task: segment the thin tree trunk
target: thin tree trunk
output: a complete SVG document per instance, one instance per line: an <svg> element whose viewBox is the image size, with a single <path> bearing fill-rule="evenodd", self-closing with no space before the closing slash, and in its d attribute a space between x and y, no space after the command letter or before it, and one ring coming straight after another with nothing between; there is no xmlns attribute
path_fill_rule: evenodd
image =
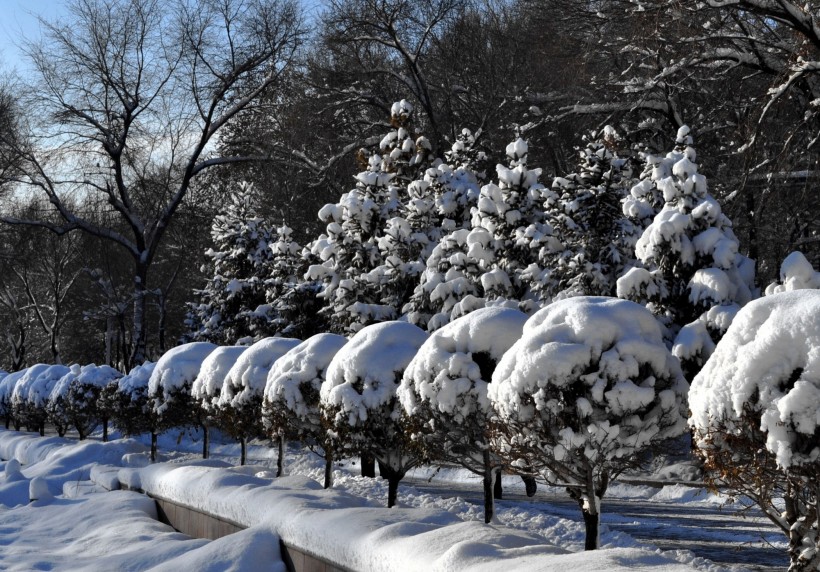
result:
<svg viewBox="0 0 820 572"><path fill-rule="evenodd" d="M107 418L103 419L103 442L107 442L108 440L108 430L109 422Z"/></svg>
<svg viewBox="0 0 820 572"><path fill-rule="evenodd" d="M150 458L151 462L156 462L157 458L157 434L154 430L151 433L151 441Z"/></svg>
<svg viewBox="0 0 820 572"><path fill-rule="evenodd" d="M202 423L203 433L203 450L202 455L203 459L209 459L210 434L210 429L208 423Z"/></svg>
<svg viewBox="0 0 820 572"><path fill-rule="evenodd" d="M333 487L333 460L332 455L329 451L325 451L325 461L324 484L324 488L327 489Z"/></svg>
<svg viewBox="0 0 820 572"><path fill-rule="evenodd" d="M285 438L283 433L278 436L278 449L277 472L277 477L281 477L283 474L284 458L285 446Z"/></svg>
<svg viewBox="0 0 820 572"><path fill-rule="evenodd" d="M130 360L129 368L140 364L145 361L146 351L146 336L145 332L146 312L147 284L147 265L138 260L136 264L134 280L133 323L132 353Z"/></svg>
<svg viewBox="0 0 820 572"><path fill-rule="evenodd" d="M366 477L375 478L375 458L368 452L360 454L361 474L362 477Z"/></svg>
<svg viewBox="0 0 820 572"><path fill-rule="evenodd" d="M241 449L240 456L240 465L244 466L246 462L246 439L244 436L240 438L240 445Z"/></svg>
<svg viewBox="0 0 820 572"><path fill-rule="evenodd" d="M40 436L45 436L45 424L46 423L42 422L40 424L39 422L38 431Z"/></svg>
<svg viewBox="0 0 820 572"><path fill-rule="evenodd" d="M496 491L494 489L494 481L500 482L501 479L496 468L493 467L491 462L490 451L486 448L483 452L483 478L484 508L485 512L484 523L490 523L494 517L494 495Z"/></svg>
<svg viewBox="0 0 820 572"><path fill-rule="evenodd" d="M499 474L494 483L493 488L493 493L494 499L501 500L503 499L503 489L501 475Z"/></svg>

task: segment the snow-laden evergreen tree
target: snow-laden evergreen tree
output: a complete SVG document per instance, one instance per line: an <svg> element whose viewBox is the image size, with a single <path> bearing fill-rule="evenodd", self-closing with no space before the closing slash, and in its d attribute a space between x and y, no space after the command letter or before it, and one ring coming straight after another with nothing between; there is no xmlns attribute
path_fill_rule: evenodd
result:
<svg viewBox="0 0 820 572"><path fill-rule="evenodd" d="M586 137L586 146L579 151L580 159L576 172L553 179L552 192L545 202L546 217L556 240L548 242L539 252L539 266L547 271L533 288L543 302L577 295L614 296L616 292L616 280L631 263L634 256L634 247L629 238L635 234L633 222L623 215L622 204L632 183L630 160L617 155L615 149L619 139L614 129L607 127L597 134L593 133Z"/></svg>
<svg viewBox="0 0 820 572"><path fill-rule="evenodd" d="M326 382L321 386L320 399L323 422L332 437L332 450L335 457L353 454L369 453L379 461L382 477L388 479L388 508L395 505L398 484L408 470L419 464L422 458L414 448L410 447L404 430L400 423L400 406L397 396L397 390L405 369L427 337L424 331L410 323L393 321L366 326L335 354L327 369Z"/></svg>
<svg viewBox="0 0 820 572"><path fill-rule="evenodd" d="M269 328L281 336L300 338L305 338L326 330L327 323L318 316L322 300L318 297L321 287L321 282L305 279L304 276L311 264L318 261L307 249L303 249L292 237L292 229L284 224L276 230L275 242L270 245L273 256L271 263L271 272L265 283L268 312L258 312L261 319L271 319Z"/></svg>
<svg viewBox="0 0 820 572"><path fill-rule="evenodd" d="M611 481L626 469L640 465L643 451L686 431L686 396L688 385L681 372L679 363L666 347L658 321L644 306L615 298L581 296L558 301L537 312L525 323L522 337L504 354L493 374L488 393L497 413L496 434L499 440L495 448L511 466L565 488L581 509L586 527L586 549L598 548L601 501Z"/></svg>
<svg viewBox="0 0 820 572"><path fill-rule="evenodd" d="M204 254L210 261L202 271L211 275L205 287L195 292L200 302L190 305L188 320L192 333L187 336L189 340L211 342L230 346L240 340L247 341L261 338L270 333L270 325L267 316L265 280L271 275L271 264L274 257L270 245L276 242L273 230L259 216L259 199L253 185L243 182L230 196L224 211L215 217L210 231L214 246Z"/></svg>
<svg viewBox="0 0 820 572"><path fill-rule="evenodd" d="M731 222L723 213L719 204L708 192L706 178L698 172L697 158L689 128L684 126L677 132L676 147L664 160L653 163L651 181L664 197L665 204L635 244L639 265L628 270L617 282L617 296L646 304L667 327L674 340L673 352L682 360L685 375L690 379L713 351L715 343L725 331L738 309L753 297L754 266L752 261L739 253L739 243L732 230Z"/></svg>
<svg viewBox="0 0 820 572"><path fill-rule="evenodd" d="M531 276L539 273L531 268L537 259L537 242L552 233L543 220L543 212L539 205L544 202L545 189L538 181L541 170L527 168L528 144L520 138L506 147L510 166L496 165L498 184L488 183L481 188L476 206L472 208L469 226L454 231L442 237L429 256L419 284L405 310L411 321L432 331L441 327L451 320L488 305L515 307L528 307L526 300L530 298Z"/></svg>
<svg viewBox="0 0 820 572"><path fill-rule="evenodd" d="M490 447L491 418L494 414L487 395L488 387L497 364L505 352L520 338L527 316L520 311L507 308L484 308L457 319L433 333L424 343L406 369L398 393L403 410L402 422L414 444L420 448L424 457L434 461L454 462L483 478L485 507L485 522L489 523L493 518L494 480L500 478L501 463Z"/></svg>
<svg viewBox="0 0 820 572"><path fill-rule="evenodd" d="M426 241L420 236L411 236L405 232L410 227L402 217L402 204L408 201L408 185L421 176L430 161L430 144L424 137L415 137L411 127L412 106L403 100L393 105L390 120L394 128L380 142L379 151L367 157L367 169L357 174L355 188L343 195L339 203L326 205L319 212L320 219L327 223L326 232L308 249L321 263L310 266L306 277L308 281L322 281L323 286L319 296L324 299L324 307L321 312L329 323L329 329L337 334L354 333L366 325L399 317L403 296L400 292L407 287L398 278L406 262L411 265L403 269L418 274L412 252L424 247ZM388 261L379 245L382 240L385 251L407 247L406 260L388 254ZM387 288L392 279L396 282Z"/></svg>

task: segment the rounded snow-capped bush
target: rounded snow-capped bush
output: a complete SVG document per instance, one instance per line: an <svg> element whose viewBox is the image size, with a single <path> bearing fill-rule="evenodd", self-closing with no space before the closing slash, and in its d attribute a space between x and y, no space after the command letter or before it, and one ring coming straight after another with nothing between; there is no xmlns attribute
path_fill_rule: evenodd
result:
<svg viewBox="0 0 820 572"><path fill-rule="evenodd" d="M225 378L238 359L248 348L247 346L223 346L215 349L203 360L198 374L191 387L191 397L206 411L212 410L219 397L221 388Z"/></svg>
<svg viewBox="0 0 820 572"><path fill-rule="evenodd" d="M158 361L149 379L148 392L155 400L155 408L160 415L168 407L168 403L174 399L174 394L180 391L190 392L190 388L199 373L203 361L218 346L207 342L194 342L175 347L165 353Z"/></svg>
<svg viewBox="0 0 820 572"><path fill-rule="evenodd" d="M682 375L679 364L666 347L658 321L645 307L628 301L602 297L575 297L556 302L533 315L525 325L523 335L501 359L489 388L489 396L498 413L501 427L509 427L507 444L530 452L527 461L533 467L554 467L554 463L589 463L607 466L615 472L618 466L632 461L633 454L659 440L680 435L686 429L686 396L688 385Z"/></svg>
<svg viewBox="0 0 820 572"><path fill-rule="evenodd" d="M428 336L424 331L411 323L393 321L376 324L363 328L336 354L327 369L327 381L322 386L320 395L323 406L335 410L335 423L346 422L352 427L366 422L371 412L386 408L392 411L386 411L387 417L391 416L397 388L405 369Z"/></svg>
<svg viewBox="0 0 820 572"><path fill-rule="evenodd" d="M315 427L319 426L319 393L328 367L334 356L348 342L344 336L327 333L322 333L313 336L291 349L276 362L268 374L264 398L269 412L283 422L287 417L291 417L301 423Z"/></svg>
<svg viewBox="0 0 820 572"><path fill-rule="evenodd" d="M406 415L445 419L454 424L468 423L477 413L483 419L491 411L487 393L489 384L496 365L503 355L519 338L528 316L520 311L507 308L493 307L479 309L453 321L433 333L421 347L406 369L398 394Z"/></svg>
<svg viewBox="0 0 820 572"><path fill-rule="evenodd" d="M811 264L801 252L796 251L789 254L783 261L781 265L779 283L772 283L766 289L765 294L769 295L781 292L804 289L820 289L820 272L816 272Z"/></svg>
<svg viewBox="0 0 820 572"><path fill-rule="evenodd" d="M746 441L751 448L765 447L774 457L782 469L793 469L802 466L820 467L820 318L820 292L813 290L801 290L776 294L751 302L738 312L728 330L701 372L694 379L689 397L692 414L690 425L694 428L696 442L706 450L717 451L725 449L739 455L739 441Z"/></svg>
<svg viewBox="0 0 820 572"><path fill-rule="evenodd" d="M269 337L255 343L239 356L225 377L221 388L218 403L222 407L241 407L243 403L259 398L260 404L265 388L268 374L275 362L291 349L299 344L300 339Z"/></svg>

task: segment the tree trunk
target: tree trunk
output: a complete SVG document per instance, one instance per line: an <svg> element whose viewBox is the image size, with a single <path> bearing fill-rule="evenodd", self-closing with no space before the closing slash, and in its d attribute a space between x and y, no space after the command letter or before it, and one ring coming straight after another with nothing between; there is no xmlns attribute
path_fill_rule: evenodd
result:
<svg viewBox="0 0 820 572"><path fill-rule="evenodd" d="M375 478L375 458L369 453L363 453L360 455L361 473L361 477L366 477Z"/></svg>
<svg viewBox="0 0 820 572"><path fill-rule="evenodd" d="M388 508L392 508L396 503L398 486L403 476L391 470L390 470L387 477L388 483Z"/></svg>
<svg viewBox="0 0 820 572"><path fill-rule="evenodd" d="M246 439L244 436L240 438L240 465L244 466L246 462Z"/></svg>
<svg viewBox="0 0 820 572"><path fill-rule="evenodd" d="M582 510L585 526L585 531L586 535L585 542L585 550L593 550L598 548L599 530L599 525L600 515L596 512L586 510Z"/></svg>
<svg viewBox="0 0 820 572"><path fill-rule="evenodd" d="M325 450L325 461L324 484L324 488L327 489L333 487L333 459L331 453Z"/></svg>
<svg viewBox="0 0 820 572"><path fill-rule="evenodd" d="M147 262L143 262L139 258L136 262L134 281L133 322L132 354L127 369L134 366L141 364L145 361L146 353L146 337L145 333L146 315L147 279L148 267Z"/></svg>
<svg viewBox="0 0 820 572"><path fill-rule="evenodd" d="M284 434L280 434L278 438L278 449L277 472L277 477L281 477L283 474L284 458L285 446L285 439Z"/></svg>
<svg viewBox="0 0 820 572"><path fill-rule="evenodd" d="M202 455L203 459L209 459L210 434L210 429L208 423L202 423L203 433L203 450Z"/></svg>
<svg viewBox="0 0 820 572"><path fill-rule="evenodd" d="M109 422L107 418L103 419L103 442L107 442L108 440L108 428Z"/></svg>
<svg viewBox="0 0 820 572"><path fill-rule="evenodd" d="M7 431L10 427L11 421L11 416L8 414L6 414L5 419L5 428Z"/></svg>
<svg viewBox="0 0 820 572"><path fill-rule="evenodd" d="M502 481L500 473L495 480L493 487L493 493L494 499L501 500L503 499L503 490Z"/></svg>
<svg viewBox="0 0 820 572"><path fill-rule="evenodd" d="M46 423L43 422L39 423L38 430L39 434L41 437L45 436L45 424Z"/></svg>
<svg viewBox="0 0 820 572"><path fill-rule="evenodd" d="M492 466L489 449L483 450L483 478L484 508L485 512L484 523L490 523L494 517L494 499L495 491L494 482L501 482L501 476L496 468Z"/></svg>
<svg viewBox="0 0 820 572"><path fill-rule="evenodd" d="M150 458L151 462L156 462L157 458L157 434L154 430L151 433L151 441Z"/></svg>

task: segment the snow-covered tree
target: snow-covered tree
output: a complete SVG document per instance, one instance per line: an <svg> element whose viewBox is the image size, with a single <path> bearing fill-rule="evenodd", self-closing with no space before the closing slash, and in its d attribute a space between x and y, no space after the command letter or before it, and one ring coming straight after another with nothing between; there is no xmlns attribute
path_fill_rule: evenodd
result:
<svg viewBox="0 0 820 572"><path fill-rule="evenodd" d="M671 334L675 339L673 352L683 363L684 371L690 379L706 360L738 309L753 297L754 262L739 253L739 243L732 230L731 222L722 212L720 205L708 192L706 178L698 172L697 158L689 128L684 125L677 133L675 150L653 165L652 180L665 199L664 206L636 242L636 256L640 264L628 270L617 282L617 296L646 304L670 329Z"/></svg>
<svg viewBox="0 0 820 572"><path fill-rule="evenodd" d="M105 424L103 440L107 440L107 412L99 407L99 399L103 388L122 377L122 373L107 365L98 366L93 363L84 366L72 365L67 373L60 378L53 388L49 396L47 406L48 418L59 430L72 426L78 431L80 440L84 439L101 423Z"/></svg>
<svg viewBox="0 0 820 572"><path fill-rule="evenodd" d="M195 292L200 302L190 305L188 321L193 332L188 336L193 340L208 341L224 345L228 345L244 339L258 339L268 333L266 321L258 316L255 310L266 303L266 280L271 273L274 254L270 247L275 241L274 231L259 217L259 197L251 184L243 183L229 197L224 211L214 218L211 229L211 235L214 246L204 253L210 262L202 270L211 276L204 288Z"/></svg>
<svg viewBox="0 0 820 572"><path fill-rule="evenodd" d="M158 419L153 413L153 400L149 399L148 390L149 381L156 366L155 362L146 362L141 365L134 367L114 384L104 390L106 401L106 406L110 408L112 424L125 436L135 436L149 431L152 435L159 432Z"/></svg>
<svg viewBox="0 0 820 572"><path fill-rule="evenodd" d="M5 428L8 429L13 423L15 430L19 430L21 423L20 419L14 415L14 410L12 406L11 397L17 382L25 375L27 367L25 369L10 373L0 380L0 412L5 420Z"/></svg>
<svg viewBox="0 0 820 572"><path fill-rule="evenodd" d="M276 362L291 349L299 344L300 340L288 338L271 338L262 339L251 346L239 356L224 378L216 404L215 416L221 429L240 442L240 464L244 465L246 461L246 452L247 440L264 436L264 427L262 423L262 406L268 373Z"/></svg>
<svg viewBox="0 0 820 572"><path fill-rule="evenodd" d="M398 318L409 291L406 275L416 276L421 271L419 258L428 241L424 232L415 232L406 219L403 205L410 200L411 186L416 194L426 186L412 183L423 177L431 156L430 143L423 137L416 137L411 126L412 106L403 100L394 104L391 110L391 123L394 127L380 142L378 151L367 158L367 169L356 175L356 187L342 196L338 204L327 204L319 212L320 219L327 224L326 231L308 250L320 261L310 267L307 279L320 281L324 284L320 295L326 303L322 311L328 320L332 332L343 334L355 333L367 324Z"/></svg>
<svg viewBox="0 0 820 572"><path fill-rule="evenodd" d="M398 484L408 470L419 464L421 457L410 445L399 421L401 408L397 396L397 390L405 369L427 337L425 332L412 324L394 321L370 325L362 329L343 347L337 352L327 369L327 379L321 388L320 396L323 421L333 437L332 450L335 457L345 453L371 453L379 463L382 477L388 479L388 507L395 506Z"/></svg>
<svg viewBox="0 0 820 572"><path fill-rule="evenodd" d="M539 252L539 266L547 271L542 282L533 286L542 301L578 295L614 296L616 292L616 281L634 257L634 248L628 238L635 233L633 222L623 215L621 202L625 199L632 182L630 161L617 155L615 150L620 136L610 127L606 127L599 134L591 133L584 148L580 150L580 159L576 172L553 179L552 190L555 195L549 195L544 206L546 217L556 240L547 243Z"/></svg>
<svg viewBox="0 0 820 572"><path fill-rule="evenodd" d="M543 223L543 213L539 205L544 202L544 188L538 181L541 170L527 168L528 144L520 138L506 147L511 166L496 165L498 184L490 183L481 188L476 206L471 209L470 224L443 236L428 257L425 269L410 301L404 309L411 321L432 331L441 327L451 320L488 305L530 306L520 302L529 297L532 265L537 258L538 241L551 234L551 229Z"/></svg>
<svg viewBox="0 0 820 572"><path fill-rule="evenodd" d="M215 422L215 416L218 408L217 404L223 382L230 369L247 348L246 346L221 346L213 350L203 361L198 374L191 387L192 411L192 421L203 430L203 458L207 460L209 456L210 436L210 428Z"/></svg>
<svg viewBox="0 0 820 572"><path fill-rule="evenodd" d="M495 370L489 389L489 397L497 412L497 450L512 466L524 471L531 471L547 482L565 487L582 511L586 527L586 549L598 548L601 502L610 482L625 470L640 464L641 452L686 431L686 395L688 387L677 360L666 347L659 323L647 309L633 302L603 297L575 297L556 302L534 314L525 325L523 335L504 355Z"/></svg>
<svg viewBox="0 0 820 572"><path fill-rule="evenodd" d="M44 435L45 425L48 418L47 407L49 396L57 383L69 370L68 366L58 365L37 364L28 368L23 376L17 381L11 394L11 404L14 416L31 430L39 431L40 435Z"/></svg>
<svg viewBox="0 0 820 572"><path fill-rule="evenodd" d="M293 348L276 361L268 374L264 395L263 414L264 424L269 434L283 444L285 437L296 438L318 453L316 446L321 448L321 455L325 460L325 488L332 486L332 473L333 453L329 437L321 423L320 400L320 391L329 364L338 351L347 343L347 339L336 334L322 333L311 337ZM282 455L280 454L280 474Z"/></svg>
<svg viewBox="0 0 820 572"><path fill-rule="evenodd" d="M820 501L820 340L820 292L812 289L777 293L752 302L739 311L731 326L702 370L693 381L689 398L695 439L709 482L728 487L732 494L751 499L787 538L791 571L814 571L820 569L820 520L817 513Z"/></svg>
<svg viewBox="0 0 820 572"><path fill-rule="evenodd" d="M433 333L424 343L406 369L398 393L403 410L402 423L406 426L412 440L420 447L425 458L458 463L470 471L483 477L485 508L485 522L491 522L494 514L493 500L494 480L500 477L501 464L490 448L491 419L494 414L487 395L488 387L496 366L503 355L520 337L527 316L518 310L499 308L488 308L478 310L453 321Z"/></svg>
<svg viewBox="0 0 820 572"><path fill-rule="evenodd" d="M157 362L148 381L147 392L150 409L148 416L152 419L151 442L151 460L156 461L157 436L160 432L175 427L187 426L192 423L193 404L191 394L191 387L197 376L206 357L216 349L216 345L206 342L193 342L175 347L164 354Z"/></svg>
<svg viewBox="0 0 820 572"><path fill-rule="evenodd" d="M801 252L796 251L791 253L783 260L780 270L779 282L772 283L765 289L765 294L769 295L787 291L806 289L820 289L820 272L816 272L811 264Z"/></svg>

